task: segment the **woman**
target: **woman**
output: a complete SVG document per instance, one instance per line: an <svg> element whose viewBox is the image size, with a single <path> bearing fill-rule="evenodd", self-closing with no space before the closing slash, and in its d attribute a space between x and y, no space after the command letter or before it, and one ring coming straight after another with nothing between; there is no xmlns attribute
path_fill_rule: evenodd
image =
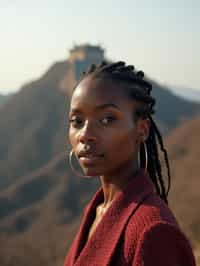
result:
<svg viewBox="0 0 200 266"><path fill-rule="evenodd" d="M100 177L101 186L85 209L80 228L65 260L65 266L102 266L109 265L120 266L124 265L143 266L194 266L195 264L190 244L179 227L176 220L167 205L167 196L170 184L170 174L167 153L163 145L162 137L152 117L155 101L151 95L152 86L149 82L145 81L143 71L135 72L133 66L126 66L124 62L119 62L112 64L103 63L99 66L92 66L75 88L72 96L69 117L70 124L69 131L69 138L72 148L70 155L70 162L75 172L77 171L72 164L72 156L78 160L86 178ZM158 150L158 143L163 151L168 175L168 189L164 183Z"/></svg>

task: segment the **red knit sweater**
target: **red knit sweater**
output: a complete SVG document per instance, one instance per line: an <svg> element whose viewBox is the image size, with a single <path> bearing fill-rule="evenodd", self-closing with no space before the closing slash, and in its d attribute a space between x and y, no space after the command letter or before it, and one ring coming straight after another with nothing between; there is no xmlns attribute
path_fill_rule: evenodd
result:
<svg viewBox="0 0 200 266"><path fill-rule="evenodd" d="M65 260L64 266L129 266L195 266L192 250L188 241L179 227L173 215L167 206L154 191L153 185L149 177L142 172L133 178L123 190L117 193L111 205L102 218L92 235L90 239L86 242L87 235L95 217L97 205L103 202L103 191L101 187L93 197L89 204L86 206L79 230Z"/></svg>

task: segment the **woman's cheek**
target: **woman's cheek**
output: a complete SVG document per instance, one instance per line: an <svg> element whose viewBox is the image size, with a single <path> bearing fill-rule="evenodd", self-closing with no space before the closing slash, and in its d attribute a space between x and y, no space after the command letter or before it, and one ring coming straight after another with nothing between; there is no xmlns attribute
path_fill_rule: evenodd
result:
<svg viewBox="0 0 200 266"><path fill-rule="evenodd" d="M76 132L72 129L70 127L69 131L69 135L68 133L69 137L69 141L73 149L75 146L77 141L76 140Z"/></svg>

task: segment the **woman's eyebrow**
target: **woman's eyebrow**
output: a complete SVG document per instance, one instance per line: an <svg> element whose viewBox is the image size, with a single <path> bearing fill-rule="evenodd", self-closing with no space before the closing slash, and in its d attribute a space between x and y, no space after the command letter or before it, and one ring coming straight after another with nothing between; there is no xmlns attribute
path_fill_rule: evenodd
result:
<svg viewBox="0 0 200 266"><path fill-rule="evenodd" d="M111 107L119 110L121 109L116 105L112 103L104 103L106 104L99 105L94 107L94 108L99 110ZM78 108L73 108L72 107L71 112L77 112L77 113L82 111Z"/></svg>
<svg viewBox="0 0 200 266"><path fill-rule="evenodd" d="M104 109L110 107L116 108L116 109L120 110L120 108L116 105L112 103L106 103L95 107L95 109Z"/></svg>

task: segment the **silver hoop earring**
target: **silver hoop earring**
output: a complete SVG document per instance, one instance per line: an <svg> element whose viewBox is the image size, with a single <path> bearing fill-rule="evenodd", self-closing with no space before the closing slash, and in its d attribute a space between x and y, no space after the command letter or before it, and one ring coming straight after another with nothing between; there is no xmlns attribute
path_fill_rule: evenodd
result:
<svg viewBox="0 0 200 266"><path fill-rule="evenodd" d="M76 175L82 178L91 178L91 176L84 175L78 172L74 167L72 161L73 153L74 153L73 149L72 149L69 154L69 163L72 170Z"/></svg>
<svg viewBox="0 0 200 266"><path fill-rule="evenodd" d="M148 157L147 146L145 142L142 143L144 148L145 161L145 165L144 170L145 168L145 173L147 173L148 161ZM138 167L141 168L140 155L140 150L138 153Z"/></svg>
<svg viewBox="0 0 200 266"><path fill-rule="evenodd" d="M145 173L147 173L148 159L148 157L147 146L145 142L143 142L144 149L145 153Z"/></svg>
<svg viewBox="0 0 200 266"><path fill-rule="evenodd" d="M140 155L140 151L139 149L138 156L138 168L140 169L141 168Z"/></svg>

